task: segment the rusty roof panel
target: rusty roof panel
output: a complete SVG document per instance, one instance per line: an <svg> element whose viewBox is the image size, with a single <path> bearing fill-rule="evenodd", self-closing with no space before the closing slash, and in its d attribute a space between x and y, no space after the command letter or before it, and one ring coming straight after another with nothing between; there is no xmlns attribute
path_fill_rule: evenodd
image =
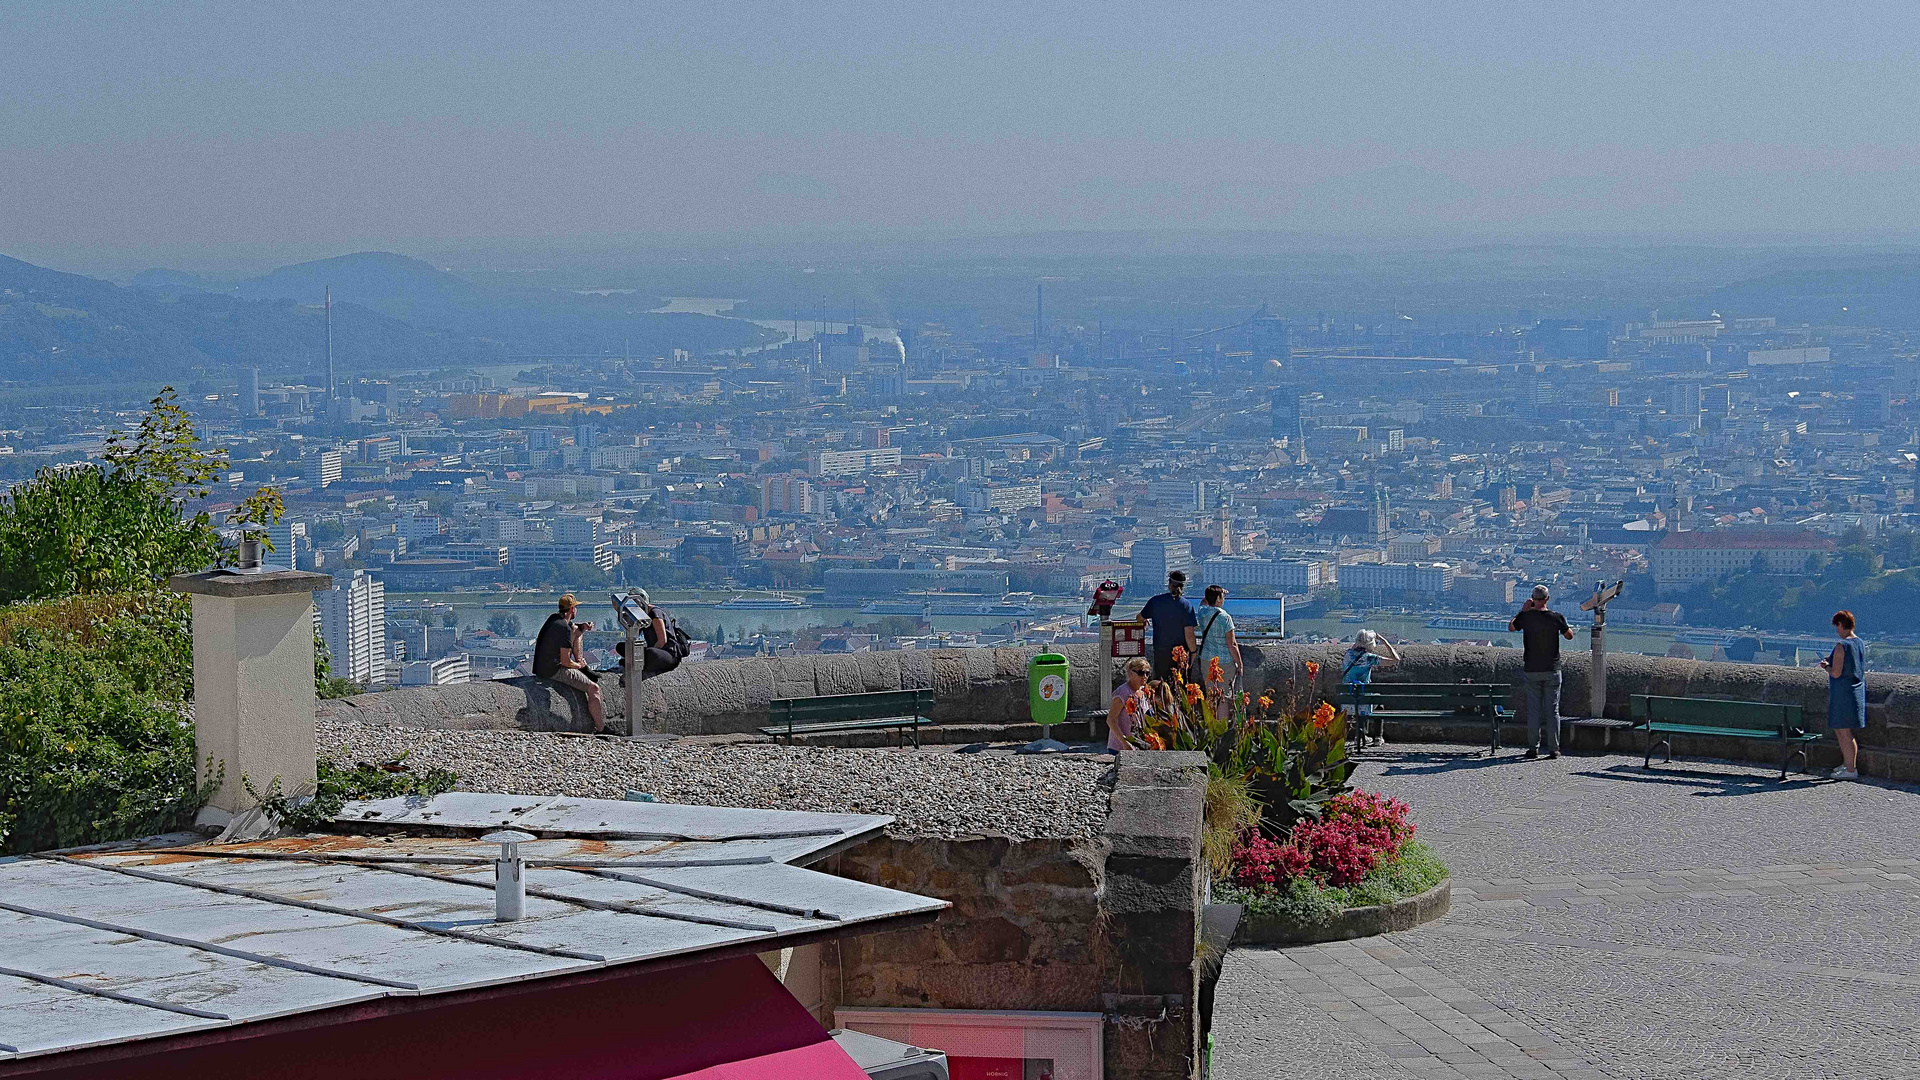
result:
<svg viewBox="0 0 1920 1080"><path fill-rule="evenodd" d="M0 1060L250 1021L394 995L435 994L694 953L730 945L778 949L783 939L937 912L945 903L826 875L788 863L875 833L891 819L866 815L807 814L562 798L453 793L432 798L349 804L342 822L398 825L402 835L307 835L236 845L180 844L147 850L95 850L0 861ZM476 837L504 825L545 835L521 846L530 866L525 919L495 923L491 862L499 848Z"/></svg>

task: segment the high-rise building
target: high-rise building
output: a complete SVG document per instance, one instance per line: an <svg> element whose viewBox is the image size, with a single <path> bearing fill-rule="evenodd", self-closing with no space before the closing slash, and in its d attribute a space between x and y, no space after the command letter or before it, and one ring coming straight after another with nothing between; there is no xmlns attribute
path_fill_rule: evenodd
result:
<svg viewBox="0 0 1920 1080"><path fill-rule="evenodd" d="M805 477L792 474L779 474L764 477L762 483L762 496L761 509L764 514L782 513L801 515L813 513L817 508L812 485Z"/></svg>
<svg viewBox="0 0 1920 1080"><path fill-rule="evenodd" d="M1283 387L1272 391L1270 395L1272 414L1272 437L1276 439L1286 439L1290 450L1297 459L1304 460L1304 424L1300 394L1297 390Z"/></svg>
<svg viewBox="0 0 1920 1080"><path fill-rule="evenodd" d="M278 522L264 529L273 548L266 561L273 565L299 569L301 556L309 550L308 529L305 522L283 518Z"/></svg>
<svg viewBox="0 0 1920 1080"><path fill-rule="evenodd" d="M1671 387L1670 415L1687 423L1690 428L1697 428L1700 423L1700 416L1702 409L1702 396L1700 384L1692 382L1678 382Z"/></svg>
<svg viewBox="0 0 1920 1080"><path fill-rule="evenodd" d="M1141 538L1133 542L1130 554L1130 579L1129 590L1144 596L1157 593L1165 586L1168 574L1176 570L1190 573L1195 569L1190 543L1187 539Z"/></svg>
<svg viewBox="0 0 1920 1080"><path fill-rule="evenodd" d="M239 386L239 412L242 418L252 418L260 415L259 387L259 368L247 368L242 373Z"/></svg>
<svg viewBox="0 0 1920 1080"><path fill-rule="evenodd" d="M1221 486L1218 480L1197 479L1192 482L1192 510L1199 512L1208 512L1219 506L1221 495Z"/></svg>
<svg viewBox="0 0 1920 1080"><path fill-rule="evenodd" d="M386 654L384 584L365 569L335 573L332 588L313 594L322 636L330 657L333 675L366 685L374 685L384 680Z"/></svg>
<svg viewBox="0 0 1920 1080"><path fill-rule="evenodd" d="M321 450L305 454L302 459L303 477L308 483L321 487L340 481L343 475L344 453L338 450Z"/></svg>

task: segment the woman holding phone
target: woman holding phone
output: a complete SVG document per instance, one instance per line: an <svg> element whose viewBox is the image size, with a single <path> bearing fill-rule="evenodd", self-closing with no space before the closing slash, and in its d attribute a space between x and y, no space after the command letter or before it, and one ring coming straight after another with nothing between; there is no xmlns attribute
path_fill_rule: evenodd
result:
<svg viewBox="0 0 1920 1080"><path fill-rule="evenodd" d="M1855 634L1855 618L1849 610L1839 610L1831 619L1839 639L1830 655L1819 663L1829 676L1828 726L1839 744L1843 765L1829 774L1830 778L1840 780L1858 779L1857 761L1858 747L1856 732L1866 725L1866 698L1864 680L1865 646Z"/></svg>

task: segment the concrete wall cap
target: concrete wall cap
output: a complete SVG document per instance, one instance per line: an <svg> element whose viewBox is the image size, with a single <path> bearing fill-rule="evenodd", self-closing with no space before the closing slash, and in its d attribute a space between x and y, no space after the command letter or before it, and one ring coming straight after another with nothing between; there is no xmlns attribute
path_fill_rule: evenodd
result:
<svg viewBox="0 0 1920 1080"><path fill-rule="evenodd" d="M332 588L332 576L325 574L292 570L255 574L240 574L220 569L195 574L172 576L167 585L174 592L226 598L239 598L313 592Z"/></svg>

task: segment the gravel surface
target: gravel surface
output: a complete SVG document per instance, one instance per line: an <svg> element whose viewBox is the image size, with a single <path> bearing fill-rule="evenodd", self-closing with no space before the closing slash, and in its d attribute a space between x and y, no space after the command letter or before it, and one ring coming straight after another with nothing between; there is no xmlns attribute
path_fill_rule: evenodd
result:
<svg viewBox="0 0 1920 1080"><path fill-rule="evenodd" d="M411 766L448 768L460 776L460 789L536 795L553 794L619 799L629 790L646 791L662 801L723 806L893 815L897 820L889 831L896 836L956 837L990 830L1017 839L1092 837L1104 826L1110 789L1099 782L1112 768L1108 762L906 750L735 745L659 744L536 733L416 729L323 718L318 724L319 756L345 762L387 760L406 752Z"/></svg>

